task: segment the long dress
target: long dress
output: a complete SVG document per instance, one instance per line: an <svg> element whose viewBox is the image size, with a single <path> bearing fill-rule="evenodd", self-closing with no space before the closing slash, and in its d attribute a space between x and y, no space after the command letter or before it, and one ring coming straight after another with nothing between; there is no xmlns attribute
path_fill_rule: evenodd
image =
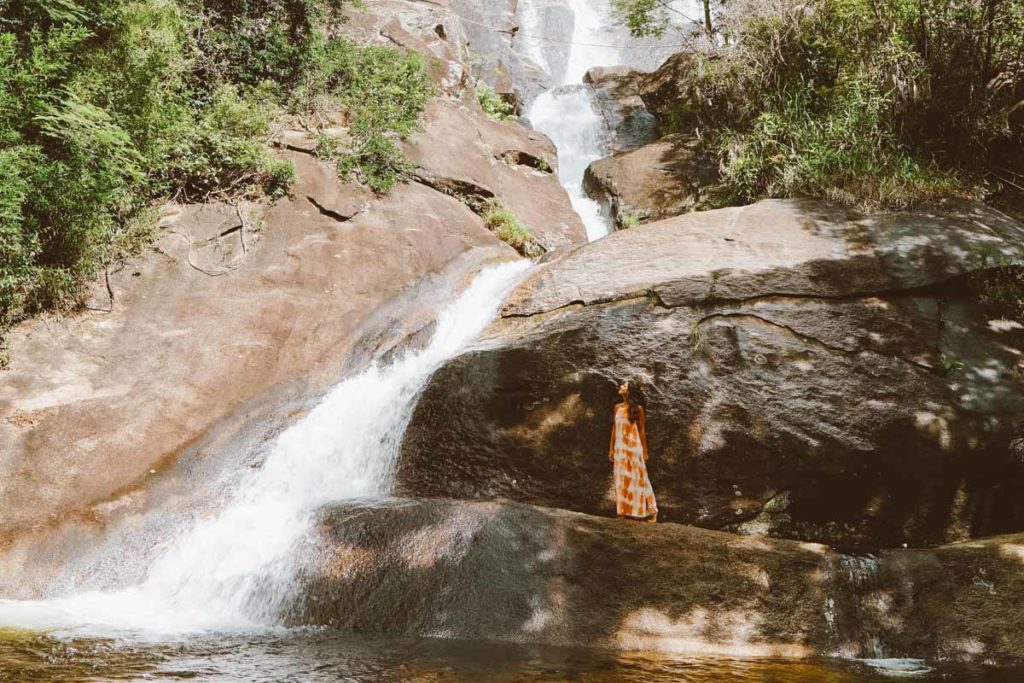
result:
<svg viewBox="0 0 1024 683"><path fill-rule="evenodd" d="M647 518L657 514L657 505L646 467L643 447L638 424L630 421L627 406L619 403L615 410L615 422L613 436L614 481L617 515L638 518Z"/></svg>

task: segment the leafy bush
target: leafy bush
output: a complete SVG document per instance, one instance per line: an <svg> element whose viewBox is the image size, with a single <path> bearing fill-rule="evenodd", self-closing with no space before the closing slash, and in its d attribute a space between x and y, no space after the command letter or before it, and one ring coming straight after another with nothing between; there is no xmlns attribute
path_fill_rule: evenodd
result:
<svg viewBox="0 0 1024 683"><path fill-rule="evenodd" d="M512 121L517 119L516 110L515 105L502 99L489 85L483 82L478 82L476 86L476 92L478 101L486 115L495 120L506 121Z"/></svg>
<svg viewBox="0 0 1024 683"><path fill-rule="evenodd" d="M151 203L170 197L194 201L250 194L284 195L295 178L292 166L267 153L270 123L284 110L302 111L326 100L345 109L353 138L352 148L339 153L342 172L356 171L375 191L387 191L408 167L395 141L413 131L431 90L421 58L389 48L357 46L323 31L343 7L361 4L359 0L8 0L0 17L0 334L4 326L42 309L72 305L84 279L145 244L152 227L144 224Z"/></svg>
<svg viewBox="0 0 1024 683"><path fill-rule="evenodd" d="M1024 96L1024 0L978 0L964 4L942 0L811 0L733 0L721 4L718 46L696 51L688 62L679 60L677 98L656 105L664 131L696 131L720 153L726 192L719 202L748 201L771 196L811 195L829 197L868 206L901 206L941 196L978 196L999 185L1017 184L1024 169L1024 126L1012 127L1007 114ZM649 22L665 21L663 16L635 11L633 32L649 31Z"/></svg>
<svg viewBox="0 0 1024 683"><path fill-rule="evenodd" d="M483 216L484 225L493 232L497 238L514 248L521 254L529 258L536 258L544 254L544 249L536 240L531 230L522 224L512 211L500 201L492 200L487 206Z"/></svg>
<svg viewBox="0 0 1024 683"><path fill-rule="evenodd" d="M642 218L638 213L627 212L617 215L616 220L618 229L628 229L640 226Z"/></svg>
<svg viewBox="0 0 1024 683"><path fill-rule="evenodd" d="M291 103L291 108L299 110L316 106L317 95L325 92L333 94L346 110L352 142L349 150L340 157L339 169L343 176L356 172L375 192L388 192L398 180L412 170L395 142L413 132L419 127L419 119L428 99L434 94L434 88L426 72L422 57L414 53L404 53L389 47L359 47L341 38L334 38L319 45L314 55L314 67L299 88Z"/></svg>

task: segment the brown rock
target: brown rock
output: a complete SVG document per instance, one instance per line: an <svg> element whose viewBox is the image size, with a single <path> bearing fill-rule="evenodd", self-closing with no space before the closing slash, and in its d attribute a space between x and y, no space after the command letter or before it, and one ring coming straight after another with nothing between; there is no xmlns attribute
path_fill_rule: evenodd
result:
<svg viewBox="0 0 1024 683"><path fill-rule="evenodd" d="M766 294L837 297L897 289L908 289L937 284L968 273L1001 258L1014 261L1024 258L1024 227L1012 219L981 204L951 204L934 213L894 213L860 217L832 204L799 200L766 200L749 206L694 213L648 225L638 232L620 231L576 251L556 264L542 268L505 303L505 316L525 316L549 311L575 303L591 304L652 294L669 306L716 300L737 300Z"/></svg>
<svg viewBox="0 0 1024 683"><path fill-rule="evenodd" d="M375 199L353 185L343 185L332 170L303 154L292 154L299 174L293 197L274 206L246 205L241 213L227 205L170 207L154 250L109 276L115 299L110 303L102 286L97 285L96 309L112 305L112 311L91 310L59 320L37 320L17 327L10 335L12 363L0 386L0 542L7 543L19 532L89 513L90 506L145 485L153 468L161 471L220 424L242 430L256 401L265 416L296 397L315 395L339 377L353 346L378 328L402 335L402 327L386 321L383 306L426 277L446 277L455 288L485 258L513 258L515 253L495 240L476 215L455 199L418 184L400 185L388 198ZM425 297L421 314L409 319L429 323L432 300Z"/></svg>
<svg viewBox="0 0 1024 683"><path fill-rule="evenodd" d="M1019 529L1024 522L1024 470L1010 449L1014 425L1024 407L1024 379L1015 370L1024 346L1024 327L993 324L958 278L1000 258L1019 258L1024 247L1024 226L982 206L964 205L952 214L896 214L857 218L821 203L770 201L744 208L693 214L610 235L536 271L507 301L503 318L486 332L477 347L441 368L424 393L406 435L398 478L403 495L509 499L606 515L612 510L607 445L617 382L639 374L649 381L650 471L664 520L859 546L948 541Z"/></svg>
<svg viewBox="0 0 1024 683"><path fill-rule="evenodd" d="M386 2L374 3L371 10L352 9L346 12L345 34L357 42L368 44L378 44L397 47L418 53L424 57L429 73L444 95L459 97L471 82L465 65L468 55L466 51L468 40L461 23L453 13L448 0L428 3L422 3L405 0L390 0Z"/></svg>
<svg viewBox="0 0 1024 683"><path fill-rule="evenodd" d="M638 148L596 161L589 166L584 177L584 187L588 194L603 204L621 225L634 221L641 222L656 221L696 210L719 181L718 162L715 155L706 150L699 139L689 134L674 134Z"/></svg>
<svg viewBox="0 0 1024 683"><path fill-rule="evenodd" d="M688 52L679 52L670 57L657 69L645 77L639 88L641 97L647 109L656 119L662 134L692 130L692 124L681 105L697 96L693 89L693 80L691 74L698 64L698 58ZM712 56L705 59L716 59Z"/></svg>
<svg viewBox="0 0 1024 683"><path fill-rule="evenodd" d="M640 89L646 74L628 67L596 67L589 70L584 78L584 82L593 86L594 100L609 128L611 135L609 142L609 149L615 153L640 147L652 141L657 137L654 118L647 110L640 96Z"/></svg>
<svg viewBox="0 0 1024 683"><path fill-rule="evenodd" d="M338 507L323 512L310 550L302 553L311 560L301 574L299 600L290 618L293 624L323 624L344 631L551 644L684 653L772 656L810 656L825 630L823 576L829 554L824 547L750 539L674 525L642 525L514 504L399 500L376 507Z"/></svg>
<svg viewBox="0 0 1024 683"><path fill-rule="evenodd" d="M479 208L491 198L500 198L532 232L540 244L550 252L586 243L585 229L553 171L556 164L556 150L547 138L518 124L490 120L450 101L434 100L426 107L424 132L412 137L407 146L409 159L419 167L419 180Z"/></svg>
<svg viewBox="0 0 1024 683"><path fill-rule="evenodd" d="M404 500L373 506L339 507L323 511L301 574L299 597L290 617L294 624L318 624L360 633L494 640L699 655L901 657L1010 663L1024 658L1024 616L1008 607L1024 599L1024 537L1013 536L923 551L889 551L877 556L846 556L814 544L747 538L677 525L625 522L515 504Z"/></svg>

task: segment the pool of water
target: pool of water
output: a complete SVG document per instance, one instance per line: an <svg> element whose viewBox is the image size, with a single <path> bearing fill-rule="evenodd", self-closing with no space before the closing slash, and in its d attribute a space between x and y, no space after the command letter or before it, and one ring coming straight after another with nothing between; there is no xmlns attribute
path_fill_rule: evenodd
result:
<svg viewBox="0 0 1024 683"><path fill-rule="evenodd" d="M722 658L675 658L656 655L424 639L362 639L330 632L302 630L255 636L209 636L166 643L61 638L22 632L0 632L0 681L224 681L309 682L319 681L372 682L478 682L681 683L720 681L771 683L861 683L899 680L1007 683L1024 679L1024 671L988 668L932 668L916 662L867 663L824 660L807 661L741 660Z"/></svg>

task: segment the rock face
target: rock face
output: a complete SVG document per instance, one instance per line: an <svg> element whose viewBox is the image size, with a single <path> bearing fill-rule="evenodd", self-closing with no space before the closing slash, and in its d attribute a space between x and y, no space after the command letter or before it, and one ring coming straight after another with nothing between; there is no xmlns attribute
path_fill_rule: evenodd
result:
<svg viewBox="0 0 1024 683"><path fill-rule="evenodd" d="M486 258L515 258L514 253L492 237L475 214L455 199L418 184L399 186L387 199L373 199L355 187L340 184L334 171L303 155L293 153L299 175L293 198L273 206L252 205L239 212L229 205L170 207L152 252L110 276L113 302L100 286L92 304L95 309L55 322L41 319L18 327L10 336L12 363L0 388L0 498L0 539L9 540L16 532L58 522L67 516L103 517L93 506L130 494L212 428L269 391L310 395L336 380L348 351L367 333L376 310L428 275L450 277L455 286Z"/></svg>
<svg viewBox="0 0 1024 683"><path fill-rule="evenodd" d="M997 661L1019 658L1024 651L1024 616L1007 606L1024 598L1024 537L1011 537L929 551L892 551L877 557L848 557L814 544L749 538L677 525L643 525L515 504L405 500L374 506L364 504L325 510L310 543L291 620L298 624L319 624L354 632L512 641L705 655L780 656L836 655L877 657L898 656Z"/></svg>
<svg viewBox="0 0 1024 683"><path fill-rule="evenodd" d="M474 75L489 85L500 95L507 99L518 102L528 98L539 89L548 87L546 76L533 64L521 56L513 47L513 39L518 31L517 0L506 0L495 2L484 0L453 0L452 7L465 34L466 46L473 57L470 61L470 68Z"/></svg>
<svg viewBox="0 0 1024 683"><path fill-rule="evenodd" d="M623 227L658 220L698 210L715 191L719 181L719 163L716 154L703 144L700 136L688 122L684 104L697 94L690 92L689 71L694 68L692 55L683 52L674 55L656 70L648 73L594 70L591 77L598 86L606 118L615 125L623 118L615 116L616 106L642 113L647 138L634 145L624 145L612 156L596 161L586 171L584 186L589 195L601 202Z"/></svg>
<svg viewBox="0 0 1024 683"><path fill-rule="evenodd" d="M540 159L555 166L554 149L544 138L515 124L490 121L480 110L463 76L464 37L449 7L394 1L352 15L345 29L357 40L400 45L427 55L444 98L431 103L422 133L405 146L410 158L419 164L418 177L382 199L338 179L335 169L311 156L314 142L305 130L284 130L276 140L281 155L295 162L298 178L292 196L275 204L169 206L161 222L161 235L150 252L109 276L111 296L100 282L88 310L59 321L39 320L19 326L10 336L11 365L0 387L0 549L4 549L0 588L7 596L29 587L21 578L31 566L35 577L46 573L34 560L59 557L79 539L96 539L93 530L183 494L179 488L158 497L156 480L169 476L178 461L229 462L224 449L258 447L244 432L271 437L301 405L337 381L345 371L379 355L432 322L434 312L485 262L517 257L494 237L460 194L464 188L489 195L513 207L550 250L583 242L586 237L564 191Z"/></svg>
<svg viewBox="0 0 1024 683"><path fill-rule="evenodd" d="M633 150L624 152L596 161L589 166L584 177L584 187L588 195L602 203L621 225L659 220L696 210L718 180L718 161L702 144L697 137L687 134L673 134Z"/></svg>
<svg viewBox="0 0 1024 683"><path fill-rule="evenodd" d="M516 124L493 121L452 101L433 100L424 115L424 130L409 140L407 147L409 159L418 166L417 176L420 181L480 209L491 199L500 198L533 234L539 243L550 252L586 243L586 230L554 173L557 163L557 151L545 136Z"/></svg>
<svg viewBox="0 0 1024 683"><path fill-rule="evenodd" d="M858 218L830 205L792 200L688 215L616 233L537 270L512 296L478 346L438 371L422 397L406 436L398 478L403 495L507 499L606 515L613 509L606 449L617 382L640 374L648 381L650 469L663 520L858 546L949 541L1019 529L1024 521L1022 466L1011 450L1014 427L1024 407L1024 327L990 319L963 284L966 276L1002 259L1017 260L1024 254L1024 226L975 204L946 207L946 214L895 214Z"/></svg>
<svg viewBox="0 0 1024 683"><path fill-rule="evenodd" d="M817 648L807 634L824 634L824 588L818 582L828 559L823 548L775 542L764 542L674 525L645 526L520 505L450 501L397 501L384 508L337 508L323 514L312 551L302 554L316 559L305 571L299 593L305 597L293 614L294 623L322 624L345 630L647 650L738 654L807 656Z"/></svg>
<svg viewBox="0 0 1024 683"><path fill-rule="evenodd" d="M584 78L585 83L592 85L595 102L611 133L609 144L610 150L615 153L640 147L654 140L656 136L655 118L648 112L640 96L640 90L645 73L623 66L618 67L596 67L588 71Z"/></svg>
<svg viewBox="0 0 1024 683"><path fill-rule="evenodd" d="M639 94L646 108L658 121L662 134L686 129L687 120L685 111L680 104L691 100L697 94L691 91L692 80L689 75L697 62L692 54L684 51L676 53L667 59L656 70L646 75L638 86Z"/></svg>

